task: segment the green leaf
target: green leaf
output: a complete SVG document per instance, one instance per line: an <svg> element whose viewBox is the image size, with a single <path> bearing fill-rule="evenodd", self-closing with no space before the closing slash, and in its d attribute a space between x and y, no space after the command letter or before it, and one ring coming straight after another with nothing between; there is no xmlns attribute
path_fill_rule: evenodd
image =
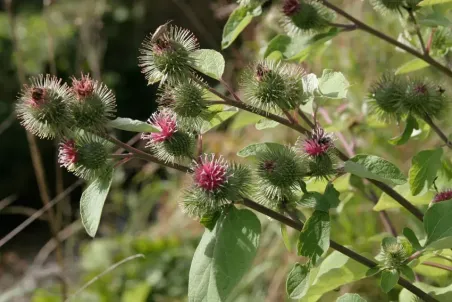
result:
<svg viewBox="0 0 452 302"><path fill-rule="evenodd" d="M434 196L433 192L429 191L424 194L413 196L411 193L409 182L404 184L393 187L394 190L408 200L415 205L422 205L429 204ZM401 205L398 203L391 197L384 192L380 197L378 203L374 206L373 211L380 211L388 209L397 208L401 208Z"/></svg>
<svg viewBox="0 0 452 302"><path fill-rule="evenodd" d="M422 248L417 237L414 232L414 231L407 227L406 226L403 230L403 234L408 240L414 248L416 250L421 250Z"/></svg>
<svg viewBox="0 0 452 302"><path fill-rule="evenodd" d="M203 301L224 301L239 282L250 266L256 254L259 243L259 239L261 230L260 222L254 213L246 209L239 210L234 207L230 207L222 213L215 227L212 231L206 229L202 238L195 252L189 272L188 301L192 302Z"/></svg>
<svg viewBox="0 0 452 302"><path fill-rule="evenodd" d="M425 150L418 153L413 157L412 161L412 165L409 171L409 180L411 192L413 196L415 196L422 192L424 192L430 188L433 183L438 171L441 166L441 159L443 152L442 148L439 148L431 150Z"/></svg>
<svg viewBox="0 0 452 302"><path fill-rule="evenodd" d="M284 244L286 248L289 252L292 250L292 246L290 238L287 230L287 226L285 224L281 223L280 224L280 228L281 234Z"/></svg>
<svg viewBox="0 0 452 302"><path fill-rule="evenodd" d="M241 157L246 157L255 156L259 153L268 150L277 150L282 148L286 148L285 146L277 143L273 143L269 142L267 143L262 143L252 144L247 146L238 152L237 155Z"/></svg>
<svg viewBox="0 0 452 302"><path fill-rule="evenodd" d="M143 302L148 301L148 297L151 290L151 285L146 281L142 281L142 282L129 286L125 289L124 290L121 298L121 302Z"/></svg>
<svg viewBox="0 0 452 302"><path fill-rule="evenodd" d="M202 73L210 77L215 79L220 80L223 74L225 66L225 61L222 55L218 52L214 50L208 49L200 49L191 53L190 57L194 59L194 63L193 68Z"/></svg>
<svg viewBox="0 0 452 302"><path fill-rule="evenodd" d="M368 302L359 295L357 294L346 293L337 299L336 302Z"/></svg>
<svg viewBox="0 0 452 302"><path fill-rule="evenodd" d="M264 53L264 58L266 58L273 53L277 51L281 53L284 57L286 50L291 43L292 42L292 38L286 35L282 34L278 34L269 42L267 48Z"/></svg>
<svg viewBox="0 0 452 302"><path fill-rule="evenodd" d="M209 120L205 121L202 126L201 129L201 133L203 134L207 132L221 124L239 112L234 108L235 109L224 111L218 112L212 115Z"/></svg>
<svg viewBox="0 0 452 302"><path fill-rule="evenodd" d="M223 30L222 41L221 45L223 50L230 46L239 35L250 23L254 16L258 16L261 12L261 8L259 7L253 10L246 6L240 6L235 9L229 17L225 25Z"/></svg>
<svg viewBox="0 0 452 302"><path fill-rule="evenodd" d="M286 50L287 58L292 61L296 61L301 62L305 61L311 54L316 54L318 50L324 46L326 42L330 40L340 33L340 30L336 28L331 28L328 32L322 33L317 34L311 37L309 36L300 35L293 38L292 43L290 43Z"/></svg>
<svg viewBox="0 0 452 302"><path fill-rule="evenodd" d="M396 76L397 75L403 74L419 70L425 68L429 66L429 63L428 63L423 60L416 58L404 64L398 68L395 72Z"/></svg>
<svg viewBox="0 0 452 302"><path fill-rule="evenodd" d="M111 185L113 177L113 173L111 172L106 176L97 178L92 181L82 194L80 202L80 209L81 219L82 223L85 228L86 232L92 237L94 237L97 231L100 221L103 207Z"/></svg>
<svg viewBox="0 0 452 302"><path fill-rule="evenodd" d="M302 206L326 212L328 212L330 208L336 208L340 202L339 197L340 193L335 189L333 184L330 181L326 186L324 194L321 194L317 192L310 192L303 194L301 200L297 202Z"/></svg>
<svg viewBox="0 0 452 302"><path fill-rule="evenodd" d="M424 247L432 249L452 248L451 240L452 234L452 200L448 200L433 204L427 211L424 216L424 228L427 235L427 239Z"/></svg>
<svg viewBox="0 0 452 302"><path fill-rule="evenodd" d="M352 174L365 178L373 179L391 184L403 184L406 182L406 178L398 168L393 164L377 156L371 155L364 155L357 155L347 161L344 166L345 171Z"/></svg>
<svg viewBox="0 0 452 302"><path fill-rule="evenodd" d="M302 77L303 91L303 92L307 94L309 96L315 96L318 90L319 86L319 81L316 75L312 73L310 74L305 75Z"/></svg>
<svg viewBox="0 0 452 302"><path fill-rule="evenodd" d="M278 122L264 118L257 122L255 126L257 130L262 130L266 129L273 128L277 127L279 124Z"/></svg>
<svg viewBox="0 0 452 302"><path fill-rule="evenodd" d="M400 136L395 137L389 140L389 143L393 145L402 145L406 143L411 137L414 130L419 128L419 126L415 118L411 115L410 114L407 118L404 131L403 132Z"/></svg>
<svg viewBox="0 0 452 302"><path fill-rule="evenodd" d="M346 78L345 78L341 72L335 72L329 69L324 69L322 76L319 80L319 89L323 96L329 98L335 99L339 99L346 98L348 89L350 85Z"/></svg>
<svg viewBox="0 0 452 302"><path fill-rule="evenodd" d="M151 125L145 122L128 118L121 118L119 117L114 120L109 121L108 125L111 127L122 130L134 132L142 132L147 133L154 132L158 132L158 129L157 129Z"/></svg>
<svg viewBox="0 0 452 302"><path fill-rule="evenodd" d="M341 286L361 279L365 277L365 273L368 268L352 259L336 251L334 251L326 257L321 263L319 267L311 269L310 276L310 285L308 291L302 299L303 302L317 302L323 294L335 290Z"/></svg>
<svg viewBox="0 0 452 302"><path fill-rule="evenodd" d="M303 229L300 233L298 244L298 255L307 257L311 260L314 265L316 264L318 259L327 251L329 247L330 233L330 218L328 213L321 211L316 210L312 215L306 222Z"/></svg>
<svg viewBox="0 0 452 302"><path fill-rule="evenodd" d="M237 130L252 124L254 124L260 121L263 117L247 111L239 111L239 113L235 116L233 121L231 125L230 124L230 129L235 130Z"/></svg>
<svg viewBox="0 0 452 302"><path fill-rule="evenodd" d="M385 293L387 293L396 286L397 283L399 278L399 273L395 270L384 270L381 275L380 285L382 289Z"/></svg>
<svg viewBox="0 0 452 302"><path fill-rule="evenodd" d="M218 211L211 214L207 214L202 216L200 220L200 223L206 228L210 230L213 230L214 226L215 228L216 223L219 218L221 214L219 211Z"/></svg>
<svg viewBox="0 0 452 302"><path fill-rule="evenodd" d="M306 293L309 288L309 279L310 275L308 266L304 265L299 265L301 264L297 263L295 265L289 273L287 277L286 284L286 290L290 299L299 299L303 297Z"/></svg>
<svg viewBox="0 0 452 302"><path fill-rule="evenodd" d="M401 274L402 273L409 281L414 282L415 280L415 274L412 268L406 265L404 265L400 267Z"/></svg>
<svg viewBox="0 0 452 302"><path fill-rule="evenodd" d="M377 266L370 268L366 271L366 277L370 277L375 275L379 273L382 270L381 267Z"/></svg>
<svg viewBox="0 0 452 302"><path fill-rule="evenodd" d="M451 3L452 1L452 0L424 0L419 3L418 2L418 6L429 6L438 4Z"/></svg>

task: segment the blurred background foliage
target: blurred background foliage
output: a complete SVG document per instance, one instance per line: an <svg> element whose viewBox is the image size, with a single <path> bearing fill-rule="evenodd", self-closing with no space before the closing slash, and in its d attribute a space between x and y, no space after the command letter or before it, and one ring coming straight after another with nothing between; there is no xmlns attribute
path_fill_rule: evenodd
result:
<svg viewBox="0 0 452 302"><path fill-rule="evenodd" d="M155 109L156 86L148 86L137 64L138 49L144 37L168 20L193 31L204 48L220 49L222 27L236 4L231 0L43 0L14 0L11 7L16 20L19 54L13 50L8 13L4 5L0 11L0 205L12 204L0 207L0 237L4 236L41 205L24 131L12 115L15 98L20 89L17 73L17 60L20 59L27 75L51 72L56 67L57 75L65 80L82 72L90 72L94 78L101 79L116 92L119 116L145 120ZM130 162L116 173L113 189L108 198L97 238L91 239L85 235L78 218L78 202L82 188L76 189L62 204L62 235L65 245L65 275L72 292L119 260L141 252L146 257L132 260L102 277L76 297L75 301L185 301L191 259L203 228L182 213L176 203L187 180L185 175L140 162ZM369 86L383 71L396 69L412 57L363 32L355 31L341 34L321 47L316 48L302 64L308 72L320 74L326 68L342 71L351 84L348 99L325 104L321 120L329 131L341 131L354 146L357 153L364 152L381 156L395 163L407 173L413 155L419 150L439 144L438 139L425 131L405 145L396 147L388 143L389 139L400 134L404 127L379 122L366 115L366 96ZM57 270L45 214L0 249L0 301L61 301L57 284L59 274ZM235 290L230 301L285 301L285 276L298 257L287 252L281 239L278 224L261 217L264 229L258 256L253 267ZM350 184L349 176L341 176L334 184L341 193L341 203L333 217L332 238L361 252L375 255L385 234L372 204ZM277 1L271 1L264 6L264 14L252 23L232 46L222 53L227 60L225 78L236 90L239 72L251 61L262 57L268 43L280 30ZM310 302L323 296L320 301L331 301L344 292L357 292L370 301L396 300L399 288L386 296L378 289L377 280L368 278L343 287L344 280L351 281L365 272L353 262L335 270L318 271L316 285L310 289ZM238 150L252 142L274 141L293 143L297 135L283 127L258 131L252 126L242 127L238 118L205 137L207 150L233 158ZM404 30L397 15L382 15L375 12L367 1L332 0L349 13L394 37ZM39 140L52 197L56 195L56 150L54 142ZM449 285L452 277L446 271L424 266L420 270L424 278L439 286ZM389 211L398 232L406 225L418 230L422 228L399 208ZM428 76L449 91L451 83L429 68L414 76ZM342 263L350 260L333 252L324 262ZM75 178L64 171L64 187L76 182ZM450 130L452 121L446 118L441 123L442 128ZM309 183L311 188L323 189L325 183ZM124 141L132 137L122 133L117 133ZM420 202L425 204L430 196Z"/></svg>

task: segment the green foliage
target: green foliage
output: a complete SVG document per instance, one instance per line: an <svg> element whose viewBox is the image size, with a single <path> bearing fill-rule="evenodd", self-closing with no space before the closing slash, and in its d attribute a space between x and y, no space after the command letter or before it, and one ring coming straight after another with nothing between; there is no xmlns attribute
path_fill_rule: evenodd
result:
<svg viewBox="0 0 452 302"><path fill-rule="evenodd" d="M409 172L409 180L411 192L413 196L415 196L430 189L436 177L438 171L441 165L441 158L444 151L440 148L432 150L425 150L421 151L413 157L412 161L412 165Z"/></svg>
<svg viewBox="0 0 452 302"><path fill-rule="evenodd" d="M254 157L259 153L271 150L274 150L283 149L287 147L277 143L259 143L257 144L252 144L244 148L238 152L237 153L238 156L243 157L249 157L253 156Z"/></svg>
<svg viewBox="0 0 452 302"><path fill-rule="evenodd" d="M350 85L349 83L341 72L334 72L333 70L325 69L323 72L322 76L319 80L319 90L324 97L335 99L341 99L346 98L348 89Z"/></svg>
<svg viewBox="0 0 452 302"><path fill-rule="evenodd" d="M122 130L126 131L137 132L143 132L148 133L153 132L157 132L158 130L148 123L137 120L135 120L128 118L123 118L119 117L109 122L108 125L113 128Z"/></svg>
<svg viewBox="0 0 452 302"><path fill-rule="evenodd" d="M427 235L427 239L424 245L424 248L432 249L434 250L438 249L449 248L452 246L451 242L452 232L452 224L450 219L449 219L452 212L452 200L447 200L449 201L444 201L434 204L429 208L425 214L424 219L424 228Z"/></svg>
<svg viewBox="0 0 452 302"><path fill-rule="evenodd" d="M387 293L396 286L397 283L399 278L399 273L395 270L384 270L381 275L381 278L380 285L382 289L385 293Z"/></svg>
<svg viewBox="0 0 452 302"><path fill-rule="evenodd" d="M316 192L306 192L298 202L301 206L306 207L313 208L317 210L328 212L330 208L335 208L339 205L340 201L339 197L340 193L336 190L331 182L328 183L323 194Z"/></svg>
<svg viewBox="0 0 452 302"><path fill-rule="evenodd" d="M361 155L357 155L352 158L345 163L344 168L346 172L351 173L360 177L373 179L389 183L390 184L395 184L400 185L406 183L406 178L398 168L393 164L380 157L372 155L367 155L363 154Z"/></svg>
<svg viewBox="0 0 452 302"><path fill-rule="evenodd" d="M251 8L247 6L240 6L235 9L229 17L227 22L224 27L222 41L221 45L223 50L229 47L239 35L248 25L252 21L253 17L259 16L261 13L261 8L259 7L255 8Z"/></svg>
<svg viewBox="0 0 452 302"><path fill-rule="evenodd" d="M206 230L198 246L192 261L189 278L188 296L190 301L224 301L243 276L251 264L255 256L258 245L261 230L260 223L255 214L248 210L238 210L233 207L230 207L222 213L215 227L212 231ZM240 237L240 241L236 240Z"/></svg>
<svg viewBox="0 0 452 302"><path fill-rule="evenodd" d="M298 255L308 257L312 264L316 265L317 261L325 254L329 247L330 243L330 219L329 214L323 211L315 211L312 215L307 221L300 234L298 244Z"/></svg>
<svg viewBox="0 0 452 302"><path fill-rule="evenodd" d="M416 196L412 196L409 183L406 183L402 185L398 185L393 188L395 191L415 205L422 205L429 204L434 196L434 192L428 191L422 194ZM401 208L401 205L395 201L387 194L383 193L380 197L377 204L374 208L375 211L379 211L396 208Z"/></svg>
<svg viewBox="0 0 452 302"><path fill-rule="evenodd" d="M297 262L289 273L287 277L286 284L286 290L288 294L290 299L299 299L303 297L306 293L308 291L309 285L310 274L309 273L309 267L305 265L301 265Z"/></svg>
<svg viewBox="0 0 452 302"><path fill-rule="evenodd" d="M419 70L425 68L429 66L429 64L423 60L419 59L414 59L404 64L398 68L395 72L396 75L403 74Z"/></svg>
<svg viewBox="0 0 452 302"><path fill-rule="evenodd" d="M225 62L223 56L218 52L214 50L206 49L199 49L190 54L190 56L194 61L193 67L198 71L212 78L219 80L221 79L224 71L225 66Z"/></svg>
<svg viewBox="0 0 452 302"><path fill-rule="evenodd" d="M81 219L87 233L92 237L94 237L98 229L101 217L103 207L112 183L113 175L114 174L110 173L106 176L94 179L85 190L82 195L80 202L80 211Z"/></svg>
<svg viewBox="0 0 452 302"><path fill-rule="evenodd" d="M366 300L362 298L362 297L357 294L352 294L348 293L343 295L336 300L336 302L366 302Z"/></svg>

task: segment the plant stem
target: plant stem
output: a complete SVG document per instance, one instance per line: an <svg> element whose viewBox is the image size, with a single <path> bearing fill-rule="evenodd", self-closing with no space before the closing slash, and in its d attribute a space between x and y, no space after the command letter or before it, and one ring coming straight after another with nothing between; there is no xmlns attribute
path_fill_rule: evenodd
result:
<svg viewBox="0 0 452 302"><path fill-rule="evenodd" d="M337 23L329 22L329 25L335 27L337 27L343 29L343 31L352 31L357 29L358 27L354 24L341 24Z"/></svg>
<svg viewBox="0 0 452 302"><path fill-rule="evenodd" d="M421 263L422 265L429 266L445 270L450 271L452 272L452 267L450 266L445 265L438 263L427 261Z"/></svg>
<svg viewBox="0 0 452 302"><path fill-rule="evenodd" d="M446 144L447 147L452 149L452 143L448 138L446 134L437 126L429 116L425 116L427 117L424 117L424 120L437 134Z"/></svg>
<svg viewBox="0 0 452 302"><path fill-rule="evenodd" d="M324 6L334 11L338 14L342 16L350 21L357 26L357 28L367 32L407 52L433 66L448 76L452 78L452 70L438 62L432 58L428 54L423 54L414 49L379 31L360 21L349 14L340 8L326 0L319 0Z"/></svg>
<svg viewBox="0 0 452 302"><path fill-rule="evenodd" d="M431 49L432 44L435 32L436 32L437 28L432 28L430 34L427 44L426 49L426 54L430 54L429 53Z"/></svg>
<svg viewBox="0 0 452 302"><path fill-rule="evenodd" d="M407 11L415 27L416 33L417 35L423 51L424 55L428 55L428 53L421 33L419 24L418 24L412 9L411 8L407 8Z"/></svg>

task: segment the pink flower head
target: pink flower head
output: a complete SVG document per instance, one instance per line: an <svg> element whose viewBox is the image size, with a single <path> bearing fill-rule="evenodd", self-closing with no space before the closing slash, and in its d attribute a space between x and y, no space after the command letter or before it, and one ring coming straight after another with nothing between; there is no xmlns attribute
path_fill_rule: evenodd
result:
<svg viewBox="0 0 452 302"><path fill-rule="evenodd" d="M437 193L432 202L435 203L452 199L452 190L450 189L439 193Z"/></svg>
<svg viewBox="0 0 452 302"><path fill-rule="evenodd" d="M31 98L29 99L29 103L33 106L37 107L41 105L45 102L45 98L47 93L45 88L44 88L35 87L31 88Z"/></svg>
<svg viewBox="0 0 452 302"><path fill-rule="evenodd" d="M78 99L82 99L88 97L92 95L94 91L94 82L90 77L89 75L84 75L82 74L80 79L72 78L72 88L76 95Z"/></svg>
<svg viewBox="0 0 452 302"><path fill-rule="evenodd" d="M216 190L222 186L227 182L228 175L227 174L228 170L228 166L225 160L221 157L217 158L213 155L205 155L204 157L200 157L200 162L196 166L194 170L194 177L196 185L202 188L207 191L212 191Z"/></svg>
<svg viewBox="0 0 452 302"><path fill-rule="evenodd" d="M284 14L289 17L292 16L298 12L300 8L300 2L297 0L285 0L283 5L283 9L282 9Z"/></svg>
<svg viewBox="0 0 452 302"><path fill-rule="evenodd" d="M60 144L59 149L58 158L58 162L62 165L60 166L68 167L77 162L78 158L78 155L74 140L67 140Z"/></svg>
<svg viewBox="0 0 452 302"><path fill-rule="evenodd" d="M151 140L151 142L158 143L163 142L171 138L173 134L177 131L177 124L176 117L174 113L168 110L161 110L161 111L154 113L150 119L149 118L147 122L159 130L160 131L148 134L143 134L142 138Z"/></svg>
<svg viewBox="0 0 452 302"><path fill-rule="evenodd" d="M327 135L322 128L315 128L310 138L305 140L303 146L305 153L311 156L315 157L320 156L326 153L333 145L331 136Z"/></svg>

